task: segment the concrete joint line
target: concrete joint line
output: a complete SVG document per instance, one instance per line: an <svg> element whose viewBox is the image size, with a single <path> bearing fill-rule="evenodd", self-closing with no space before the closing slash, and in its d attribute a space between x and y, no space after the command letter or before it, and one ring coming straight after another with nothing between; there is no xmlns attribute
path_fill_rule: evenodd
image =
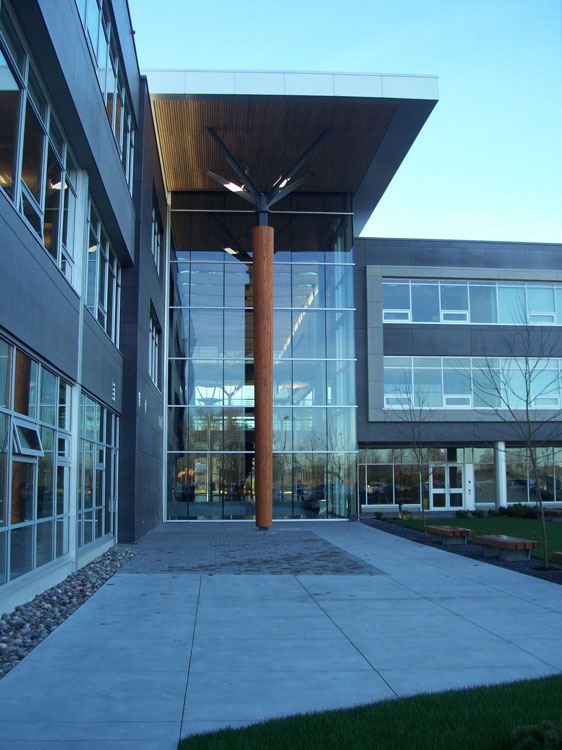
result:
<svg viewBox="0 0 562 750"><path fill-rule="evenodd" d="M193 626L189 658L187 671L182 712L180 723L180 731L179 733L178 742L181 741L187 700L187 696L193 652L197 622L201 591L202 583L202 574L199 577L199 583L196 609Z"/></svg>
<svg viewBox="0 0 562 750"><path fill-rule="evenodd" d="M326 610L322 606L307 588L298 576L294 576L296 580L323 613L332 623L366 662L375 673L379 676L397 698L401 697L399 695L379 671L363 653L351 639L334 620Z"/></svg>

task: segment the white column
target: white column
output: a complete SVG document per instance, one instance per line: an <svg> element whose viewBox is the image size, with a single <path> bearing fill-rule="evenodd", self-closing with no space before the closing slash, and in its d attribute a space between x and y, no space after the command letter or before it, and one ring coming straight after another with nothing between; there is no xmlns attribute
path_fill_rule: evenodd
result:
<svg viewBox="0 0 562 750"><path fill-rule="evenodd" d="M501 442L494 443L494 457L495 469L496 491L496 507L507 507L507 479L505 442Z"/></svg>

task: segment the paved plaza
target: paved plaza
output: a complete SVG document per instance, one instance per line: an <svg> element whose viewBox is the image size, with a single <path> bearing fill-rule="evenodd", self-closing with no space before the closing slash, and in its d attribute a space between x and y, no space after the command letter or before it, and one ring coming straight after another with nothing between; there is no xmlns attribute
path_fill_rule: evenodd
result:
<svg viewBox="0 0 562 750"><path fill-rule="evenodd" d="M0 682L0 750L99 750L174 750L180 736L227 726L237 727L276 716L348 706L417 693L550 675L562 671L562 586L399 538L355 522L277 522L268 533L245 523L164 524L137 544L138 554Z"/></svg>

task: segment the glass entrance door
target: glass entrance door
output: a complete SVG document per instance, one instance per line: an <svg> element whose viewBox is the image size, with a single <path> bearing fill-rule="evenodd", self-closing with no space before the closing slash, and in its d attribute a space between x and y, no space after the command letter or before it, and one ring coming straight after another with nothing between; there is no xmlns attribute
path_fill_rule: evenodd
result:
<svg viewBox="0 0 562 750"><path fill-rule="evenodd" d="M463 507L463 468L462 464L434 464L430 466L430 508L435 510L444 509L457 509Z"/></svg>

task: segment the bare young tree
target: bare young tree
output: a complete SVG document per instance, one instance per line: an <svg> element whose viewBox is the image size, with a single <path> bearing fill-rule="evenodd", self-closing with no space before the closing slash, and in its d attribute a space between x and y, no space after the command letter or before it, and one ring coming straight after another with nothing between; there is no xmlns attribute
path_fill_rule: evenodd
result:
<svg viewBox="0 0 562 750"><path fill-rule="evenodd" d="M432 411L429 401L429 393L425 390L413 389L410 381L403 380L399 388L399 392L394 398L393 410L387 412L387 419L392 422L396 432L407 445L414 458L418 473L420 505L424 534L427 539L424 488L424 478L429 467L429 451L424 442L424 433L425 425L432 420Z"/></svg>
<svg viewBox="0 0 562 750"><path fill-rule="evenodd" d="M508 441L517 443L526 449L535 486L537 510L542 532L545 567L548 567L548 543L545 523L541 473L540 446L559 439L562 416L558 359L556 359L558 336L552 329L524 324L515 327L512 335L505 343L508 356L472 358L471 380L476 409L482 408L489 414L491 409L495 418L503 424Z"/></svg>

